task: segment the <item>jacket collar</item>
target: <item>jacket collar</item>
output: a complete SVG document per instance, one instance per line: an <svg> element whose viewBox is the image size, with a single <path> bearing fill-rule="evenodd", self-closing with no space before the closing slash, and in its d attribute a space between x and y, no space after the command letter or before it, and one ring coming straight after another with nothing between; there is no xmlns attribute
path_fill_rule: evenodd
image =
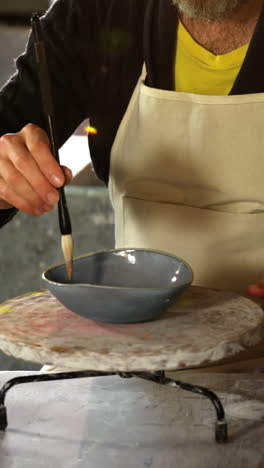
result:
<svg viewBox="0 0 264 468"><path fill-rule="evenodd" d="M170 0L149 0L148 6L146 12L144 32L144 51L147 74L147 78L146 82L149 86L162 89L174 90L174 65L176 49L177 26L178 22L178 14L177 10Z"/></svg>
<svg viewBox="0 0 264 468"><path fill-rule="evenodd" d="M264 7L263 7L251 41L248 50L246 57L232 89L230 94L242 94L259 93L264 91L264 63L263 59L264 54L263 50L264 28Z"/></svg>

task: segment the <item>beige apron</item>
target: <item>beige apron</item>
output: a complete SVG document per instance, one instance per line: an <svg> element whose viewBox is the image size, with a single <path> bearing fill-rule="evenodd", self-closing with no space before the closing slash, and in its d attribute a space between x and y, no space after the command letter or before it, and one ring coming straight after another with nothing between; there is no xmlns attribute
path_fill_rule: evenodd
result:
<svg viewBox="0 0 264 468"><path fill-rule="evenodd" d="M115 211L116 247L138 247L152 248L170 252L187 261L192 267L194 274L194 284L244 292L246 285L264 277L264 93L232 96L206 96L149 88L144 83L145 72L143 72L118 131L111 155L110 188L111 199Z"/></svg>

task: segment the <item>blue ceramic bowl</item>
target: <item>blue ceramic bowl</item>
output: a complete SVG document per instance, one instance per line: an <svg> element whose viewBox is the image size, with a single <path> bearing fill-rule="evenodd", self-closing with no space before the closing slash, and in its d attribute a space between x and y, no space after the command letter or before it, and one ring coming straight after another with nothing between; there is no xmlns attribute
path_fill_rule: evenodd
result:
<svg viewBox="0 0 264 468"><path fill-rule="evenodd" d="M47 287L59 301L72 311L84 317L98 321L116 323L129 323L147 321L155 318L164 310L191 284L193 277L191 268L183 261L175 256L160 251L141 249L125 248L93 253L74 259L72 283L68 281L66 271L65 264L52 267L43 273L42 277L45 281Z"/></svg>

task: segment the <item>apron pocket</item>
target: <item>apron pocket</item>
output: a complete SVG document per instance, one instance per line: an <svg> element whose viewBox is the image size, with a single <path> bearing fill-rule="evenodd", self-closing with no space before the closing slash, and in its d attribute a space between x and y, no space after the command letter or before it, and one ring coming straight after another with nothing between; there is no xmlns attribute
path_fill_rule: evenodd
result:
<svg viewBox="0 0 264 468"><path fill-rule="evenodd" d="M126 196L122 198L123 210L123 217L119 212L119 220L123 223L122 228L115 230L123 235L116 239L116 247L127 247L148 248L166 251L175 255L189 263L194 270L194 283L202 286L234 290L245 293L245 288L248 284L256 281L264 276L264 214L236 214L161 202L143 200Z"/></svg>

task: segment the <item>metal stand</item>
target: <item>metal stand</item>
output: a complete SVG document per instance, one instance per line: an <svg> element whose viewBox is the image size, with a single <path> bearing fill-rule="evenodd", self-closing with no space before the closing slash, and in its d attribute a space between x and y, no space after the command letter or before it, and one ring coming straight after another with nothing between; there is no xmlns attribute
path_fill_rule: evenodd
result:
<svg viewBox="0 0 264 468"><path fill-rule="evenodd" d="M226 443L228 440L228 429L223 406L220 400L215 393L204 387L196 386L166 377L165 372L161 371L152 373L144 372L102 372L90 371L78 371L41 374L17 377L6 382L0 390L0 430L4 431L8 427L7 413L7 409L5 405L5 398L8 391L13 387L20 384L26 383L61 380L81 378L109 376L118 375L123 378L130 378L135 377L154 382L159 384L173 387L199 394L209 399L215 408L217 419L215 429L215 440L219 443Z"/></svg>

